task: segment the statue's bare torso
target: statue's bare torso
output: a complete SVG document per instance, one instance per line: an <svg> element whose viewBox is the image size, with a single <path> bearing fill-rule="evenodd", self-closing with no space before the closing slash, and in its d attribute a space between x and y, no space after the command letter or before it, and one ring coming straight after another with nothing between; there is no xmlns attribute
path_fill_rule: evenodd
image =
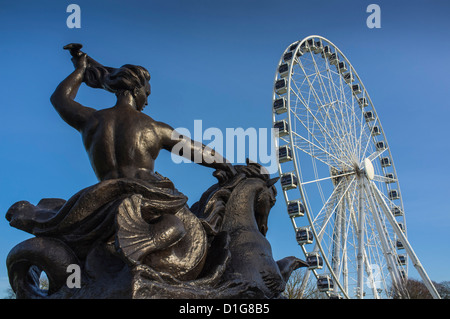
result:
<svg viewBox="0 0 450 319"><path fill-rule="evenodd" d="M154 162L163 146L158 128L161 129L161 125L148 116L136 110L130 109L122 109L110 108L94 112L88 120L82 132L83 142L94 170L99 180L127 177L143 179L148 179L153 174L154 168Z"/></svg>

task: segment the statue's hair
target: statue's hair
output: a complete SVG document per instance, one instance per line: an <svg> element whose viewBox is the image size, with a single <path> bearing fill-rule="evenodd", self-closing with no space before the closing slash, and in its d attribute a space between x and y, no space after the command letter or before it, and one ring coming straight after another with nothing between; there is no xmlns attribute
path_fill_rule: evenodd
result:
<svg viewBox="0 0 450 319"><path fill-rule="evenodd" d="M105 77L104 84L104 88L109 91L115 93L123 91L127 91L132 90L137 87L143 87L150 79L150 75L148 71L143 67L134 65L126 64L110 73Z"/></svg>
<svg viewBox="0 0 450 319"><path fill-rule="evenodd" d="M135 65L127 64L119 68L115 68L105 67L101 65L97 65L87 68L84 80L88 86L96 88L102 88L106 90L117 94L124 91L130 91L136 88L143 87L150 79L150 73L143 67Z"/></svg>

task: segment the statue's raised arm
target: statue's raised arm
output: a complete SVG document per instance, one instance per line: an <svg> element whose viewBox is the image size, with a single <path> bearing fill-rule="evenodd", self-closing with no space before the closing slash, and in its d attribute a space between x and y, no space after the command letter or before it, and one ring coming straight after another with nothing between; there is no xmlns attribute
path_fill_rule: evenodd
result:
<svg viewBox="0 0 450 319"><path fill-rule="evenodd" d="M74 100L80 86L83 81L86 69L88 64L87 61L87 55L83 53L78 56L74 56L72 59L75 69L69 76L60 83L52 95L50 100L56 110L64 121L79 131L81 131L90 115L96 110L84 106Z"/></svg>

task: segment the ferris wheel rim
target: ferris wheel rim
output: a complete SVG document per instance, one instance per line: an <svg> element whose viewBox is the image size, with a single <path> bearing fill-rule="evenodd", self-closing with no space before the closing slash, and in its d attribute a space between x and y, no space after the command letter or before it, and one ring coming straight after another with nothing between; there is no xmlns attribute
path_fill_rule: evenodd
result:
<svg viewBox="0 0 450 319"><path fill-rule="evenodd" d="M292 45L297 44L293 56L296 56L297 52L308 39L320 39L325 41L332 46L347 63L348 67L352 70L352 74L357 78L358 82L362 87L368 100L369 104L374 112L378 121L378 125L381 129L382 139L387 142L386 135L371 99L361 79L353 66L348 59L337 46L326 38L316 35L312 35L305 38L300 41L296 41L289 45L283 53L281 57L278 65L280 65L283 59L283 55L287 52ZM309 224L313 233L314 237L317 241L317 233L312 218L311 220L310 208L305 196L306 192L301 182L297 187L300 193L305 209ZM338 277L334 273L328 259L320 243L317 243L328 269L333 278L337 279ZM400 191L399 179L393 162L393 158L389 146L386 151L387 151L392 162L392 166L396 179L395 183L396 183L398 191ZM301 175L301 170L300 170L296 152L293 152L293 163L298 179ZM288 123L292 124L291 113L290 93L287 95L288 119ZM294 63L290 63L289 68L289 73L287 91L290 92L291 88L291 76ZM292 126L289 126L289 138L292 150L293 148L294 150ZM343 289L339 280L335 280L340 289L341 293L347 298L349 298L348 294ZM400 206L403 212L403 199L400 197ZM279 173L282 174L282 170L279 162L278 165ZM306 250L302 244L302 249L306 257ZM285 192L284 193L285 201L289 202ZM278 77L278 71L275 74L275 82ZM273 114L273 121L275 124L275 114ZM276 94L274 90L273 101L275 98ZM370 142L374 141L373 136L372 135ZM294 228L296 223L292 220ZM314 272L313 272L317 279L318 275Z"/></svg>

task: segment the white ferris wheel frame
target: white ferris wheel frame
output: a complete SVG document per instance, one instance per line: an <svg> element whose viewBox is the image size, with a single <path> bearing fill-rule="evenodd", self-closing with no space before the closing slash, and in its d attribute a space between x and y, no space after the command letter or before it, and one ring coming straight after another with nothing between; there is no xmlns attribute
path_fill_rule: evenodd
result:
<svg viewBox="0 0 450 319"><path fill-rule="evenodd" d="M345 211L345 202L350 203L348 189L355 183L354 195L358 194L360 207L348 207L358 212L353 212L354 218L352 227L357 234L357 268L356 298L364 298L364 271L369 281L374 279L369 263L365 246L365 213L371 213L374 222L373 226L378 234L382 252L390 277L393 286L402 289L403 278L396 260L397 253L392 251L392 246L386 228L386 221L390 224L392 230L403 245L411 262L418 272L433 297L441 298L436 290L407 239L406 230L406 224L402 198L398 198L399 207L403 213L401 217L404 229L401 229L396 217L391 213L392 203L388 206L389 198L381 192L373 181L384 182L388 181L386 177L374 174L372 162L383 154L388 155L395 180L390 180L386 187L388 191L391 184L395 183L396 189L400 194L400 186L398 182L398 177L390 150L385 134L371 99L360 78L351 64L339 48L326 38L316 35L311 35L300 41L294 42L288 46L281 56L275 73L273 99L273 103L277 98L286 97L288 132L286 143L292 149L292 159L295 175L299 181L295 188L300 192L300 197L305 210L305 214L315 242L314 247L310 252L320 253L325 264L326 270L336 285L333 293L327 292L328 296L339 295L345 298L351 298L348 289L348 277L339 280L340 276L336 272L347 265L332 265L322 246L325 225L319 233L314 225L313 216L308 202L304 185L323 181L329 179L337 180L338 176L348 178L353 175L353 179L349 182L346 190L341 192L339 201L328 215L329 220L342 201ZM354 80L350 80L350 85L356 81L359 85L375 118L376 124L381 132L382 139L385 143L385 148L371 154L359 164L359 174L357 168L353 171L343 172L327 177L317 178L317 172L315 172L316 180L301 181L302 177L299 160L297 158L297 150L301 149L293 141L301 139L320 149L315 143L320 144L320 140L309 142L307 137L303 137L292 129L293 115L299 118L291 108L291 92L295 93L292 77L294 65L300 65L311 88L315 91L300 61L300 57L304 54L317 54L309 50L298 57L298 53L310 39L328 44L339 57L339 61L345 62L348 68L350 76L354 76ZM284 57L287 52L292 52L292 59L287 62L289 68L287 76L282 77L279 72L279 66L285 62ZM276 81L286 77L287 81L286 92L279 94L275 87ZM339 240L347 240L340 227L336 227L332 234ZM322 209L332 200L341 183L337 182L332 193L324 205ZM319 279L319 275L316 269L308 270L303 283L303 288L311 272ZM363 154L369 145L376 142L374 135L369 135ZM373 298L380 298L374 282L371 283ZM306 244L299 244L305 256L309 253ZM299 230L295 217L290 217L295 231ZM324 162L317 155L312 152L306 154L315 158L311 161L318 160ZM288 191L283 188L283 194L287 205L289 201ZM279 120L279 115L273 110L273 125ZM283 163L278 162L278 170L281 177L283 173ZM328 152L327 156L343 163L340 159ZM343 248L338 248L337 254L346 254ZM403 268L407 277L408 271L408 261ZM361 136L363 132L364 119L361 119ZM279 148L279 136L275 140L275 145ZM314 65L318 74L319 70L313 57ZM366 207L362 207L364 198ZM346 244L338 244L342 247L346 247ZM327 152L324 146L321 151ZM296 97L300 99L299 94L297 92ZM304 104L305 109L309 106ZM328 77L332 80L332 75Z"/></svg>

